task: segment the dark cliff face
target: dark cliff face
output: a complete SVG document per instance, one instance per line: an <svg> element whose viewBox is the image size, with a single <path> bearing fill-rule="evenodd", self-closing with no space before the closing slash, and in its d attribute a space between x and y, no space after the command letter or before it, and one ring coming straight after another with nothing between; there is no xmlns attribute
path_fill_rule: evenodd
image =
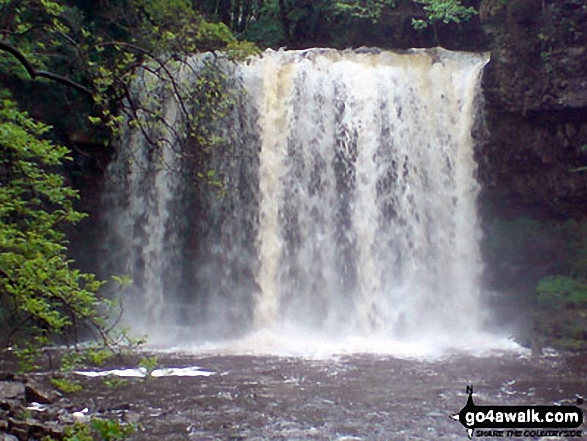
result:
<svg viewBox="0 0 587 441"><path fill-rule="evenodd" d="M577 320L562 310L546 313L540 310L536 287L545 277L560 274L571 279L584 280L587 275L583 257L587 251L585 233L587 204L587 3L583 0L482 0L480 7L479 22L493 57L486 69L483 84L488 135L478 151L479 176L483 189L480 200L485 236L483 247L487 268L485 286L502 294L497 299L502 322L522 321L522 333L532 328L549 341L567 339L569 332L539 317L558 317L560 322Z"/></svg>
<svg viewBox="0 0 587 441"><path fill-rule="evenodd" d="M492 205L510 215L524 214L539 217L580 217L587 213L587 173L580 170L587 162L587 4L582 0L511 0L505 3L500 0L487 0L482 3L480 11L481 25L491 40L492 60L486 71L484 85L490 142L480 158L480 176Z"/></svg>

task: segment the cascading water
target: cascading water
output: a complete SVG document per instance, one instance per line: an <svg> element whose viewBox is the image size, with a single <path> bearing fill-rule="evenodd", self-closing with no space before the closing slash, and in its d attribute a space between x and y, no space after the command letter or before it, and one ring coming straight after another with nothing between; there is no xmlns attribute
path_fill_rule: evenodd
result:
<svg viewBox="0 0 587 441"><path fill-rule="evenodd" d="M103 203L106 207L107 237L107 246L104 253L105 261L108 265L106 271L114 274L131 276L133 281L132 292L141 293L121 302L133 312L140 309L141 326L160 320L165 302L165 294L170 283L173 283L173 265L177 259L173 254L178 244L177 230L170 227L174 217L173 200L181 184L172 174L179 166L179 143L171 130L148 134L155 140L165 140L160 149L147 142L144 133L138 130L127 130L122 140L117 159L110 164ZM147 94L162 88L149 77L144 75L142 84L137 82L137 94L139 99L146 99ZM177 106L169 102L163 109L166 120L173 124L180 124L180 118Z"/></svg>
<svg viewBox="0 0 587 441"><path fill-rule="evenodd" d="M342 51L315 49L304 51L266 51L263 56L231 68L235 86L242 85L246 93L237 100L234 114L217 126L225 145L209 155L208 163L225 180L224 192L195 191L188 172L182 168L174 141L162 145L158 158L178 170L171 171L150 158L148 145L135 132L129 133L116 160L110 165L107 198L110 254L118 250L118 273L128 273L137 282L130 290L137 301L127 313L131 323L155 337L174 338L179 334L189 341L203 341L212 337L267 333L303 336L303 345L312 345L310 340L347 341L354 339L402 344L425 341L450 347L457 340L476 344L482 323L479 280L482 269L476 208L477 187L471 130L477 113L475 105L481 71L488 60L487 55L459 53L439 49L392 52L373 50ZM174 100L167 100L166 110L172 120L177 119Z"/></svg>

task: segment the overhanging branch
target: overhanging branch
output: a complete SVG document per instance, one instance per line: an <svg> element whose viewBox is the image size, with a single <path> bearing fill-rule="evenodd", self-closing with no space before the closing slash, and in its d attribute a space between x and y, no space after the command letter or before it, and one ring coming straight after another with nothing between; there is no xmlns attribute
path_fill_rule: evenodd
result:
<svg viewBox="0 0 587 441"><path fill-rule="evenodd" d="M0 41L0 50L10 53L15 57L26 70L29 75L33 80L39 77L43 77L75 89L87 95L93 96L93 91L82 85L66 77L50 72L42 70L37 70L18 49L4 42Z"/></svg>

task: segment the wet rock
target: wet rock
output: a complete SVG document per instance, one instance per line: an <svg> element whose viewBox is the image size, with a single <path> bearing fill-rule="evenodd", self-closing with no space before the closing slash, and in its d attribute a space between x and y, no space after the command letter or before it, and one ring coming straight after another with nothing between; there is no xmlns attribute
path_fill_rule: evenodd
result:
<svg viewBox="0 0 587 441"><path fill-rule="evenodd" d="M0 400L11 399L16 398L20 398L24 397L25 393L25 388L24 384L20 382L10 381L0 381Z"/></svg>
<svg viewBox="0 0 587 441"><path fill-rule="evenodd" d="M22 441L27 441L29 437L29 425L24 421L19 420L12 418L8 418L9 433L13 435L17 438Z"/></svg>
<svg viewBox="0 0 587 441"><path fill-rule="evenodd" d="M379 48L375 48L362 46L362 47L355 49L354 52L358 54L378 54L382 52L383 51Z"/></svg>
<svg viewBox="0 0 587 441"><path fill-rule="evenodd" d="M59 413L56 419L60 424L65 425L69 425L75 423L76 419L72 416L74 415L64 411L63 412L59 412Z"/></svg>
<svg viewBox="0 0 587 441"><path fill-rule="evenodd" d="M13 380L15 376L14 373L6 371L0 371L0 381L11 381Z"/></svg>
<svg viewBox="0 0 587 441"><path fill-rule="evenodd" d="M0 400L0 410L6 411L8 412L18 407L22 407L21 404L21 400L19 399L2 399L4 400Z"/></svg>
<svg viewBox="0 0 587 441"><path fill-rule="evenodd" d="M122 420L126 423L137 423L140 421L141 417L140 413L133 411L128 410L124 414Z"/></svg>
<svg viewBox="0 0 587 441"><path fill-rule="evenodd" d="M6 426L5 431L19 440L23 441L27 441L30 439L45 439L48 437L51 439L58 440L62 439L64 435L64 427L57 423L45 423L33 418L20 419L9 417L6 422Z"/></svg>
<svg viewBox="0 0 587 441"><path fill-rule="evenodd" d="M61 396L57 391L32 382L28 378L6 375L2 378L11 378L11 380L0 381L0 441L5 439L23 441L46 439L62 440L64 436L64 425L60 419L60 412L68 413L62 408L68 404L68 400L62 400L59 407L52 404Z"/></svg>
<svg viewBox="0 0 587 441"><path fill-rule="evenodd" d="M16 420L25 420L30 414L30 412L23 407L20 403L18 403L13 406L12 407L9 412L9 415Z"/></svg>
<svg viewBox="0 0 587 441"><path fill-rule="evenodd" d="M83 410L79 411L73 412L71 416L75 422L85 422L89 420L88 413L89 412L88 408L84 408Z"/></svg>
<svg viewBox="0 0 587 441"><path fill-rule="evenodd" d="M131 405L130 403L122 403L115 406L108 408L107 410L111 411L124 410L130 410L132 406Z"/></svg>
<svg viewBox="0 0 587 441"><path fill-rule="evenodd" d="M45 424L35 421L30 423L29 430L29 437L41 439L48 437L52 439L59 440L63 438L64 434L64 429L62 426L55 424Z"/></svg>
<svg viewBox="0 0 587 441"><path fill-rule="evenodd" d="M25 400L29 403L36 402L40 404L52 404L60 395L55 391L47 390L38 385L34 384L27 384L24 391L25 393Z"/></svg>

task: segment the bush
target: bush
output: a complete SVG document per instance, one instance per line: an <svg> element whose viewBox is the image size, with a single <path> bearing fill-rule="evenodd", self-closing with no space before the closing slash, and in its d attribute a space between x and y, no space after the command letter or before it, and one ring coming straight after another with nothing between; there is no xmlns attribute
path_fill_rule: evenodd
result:
<svg viewBox="0 0 587 441"><path fill-rule="evenodd" d="M557 275L546 277L540 280L536 287L537 297L537 307L534 313L535 330L540 336L544 344L552 346L558 349L569 350L587 350L587 284L574 278Z"/></svg>
<svg viewBox="0 0 587 441"><path fill-rule="evenodd" d="M572 307L582 305L587 307L587 284L578 281L572 278L563 276L549 276L540 280L536 288L537 294L537 299L539 306L561 308Z"/></svg>

